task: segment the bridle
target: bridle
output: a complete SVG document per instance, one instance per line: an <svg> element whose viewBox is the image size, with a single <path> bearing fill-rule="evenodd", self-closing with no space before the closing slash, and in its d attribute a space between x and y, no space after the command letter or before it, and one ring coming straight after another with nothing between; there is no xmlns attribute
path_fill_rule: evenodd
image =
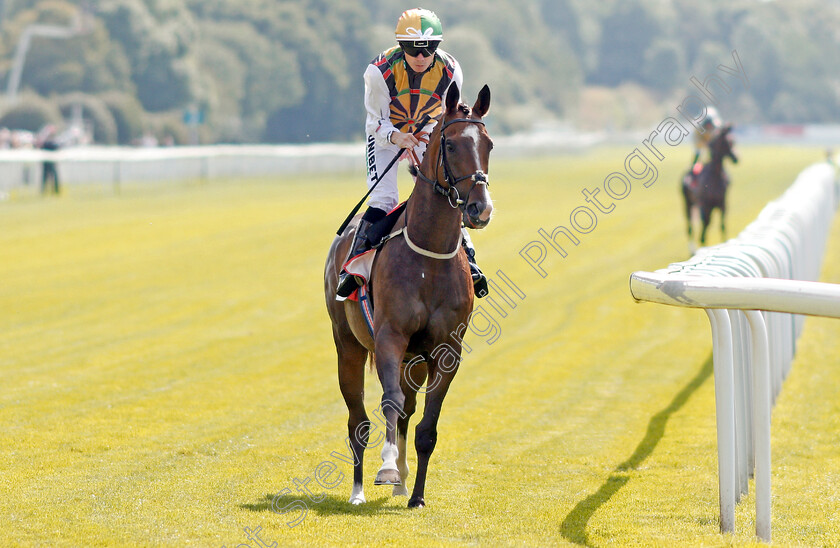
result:
<svg viewBox="0 0 840 548"><path fill-rule="evenodd" d="M487 176L482 170L460 177L453 176L446 153L446 137L444 133L445 129L454 123L471 123L484 125L484 121L465 118L456 118L443 123L440 130L440 146L435 164L434 174L443 166L445 187L438 180L434 180L424 175L417 165L410 165L410 173L419 179L432 185L435 192L447 198L449 205L453 208L459 208L465 212L466 202L462 200L455 185L469 178L474 182L467 193L467 197L478 184L489 186L489 181ZM461 250L460 238L453 251L446 253L437 253L423 248L414 243L408 235L408 218L406 213L405 225L400 229L387 236L386 240L402 234L406 243L414 252L427 257L440 260L447 260L456 256Z"/></svg>
<svg viewBox="0 0 840 548"><path fill-rule="evenodd" d="M447 198L450 206L454 208L460 208L463 212L466 207L466 201L462 199L455 185L470 178L473 183L466 195L467 197L478 184L489 186L488 176L481 170L459 177L454 176L450 167L446 151L446 142L445 129L451 125L458 123L470 123L484 125L484 121L467 118L457 118L443 122L440 132L440 144L435 165L434 173L438 172L439 168L443 166L445 187L436 179L432 179L424 175L417 166L411 173L421 180L432 185L435 192Z"/></svg>

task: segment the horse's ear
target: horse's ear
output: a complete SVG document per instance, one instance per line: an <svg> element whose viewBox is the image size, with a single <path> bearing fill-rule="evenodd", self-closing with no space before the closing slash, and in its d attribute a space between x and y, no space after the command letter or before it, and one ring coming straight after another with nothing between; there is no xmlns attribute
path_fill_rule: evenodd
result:
<svg viewBox="0 0 840 548"><path fill-rule="evenodd" d="M452 82L449 87L446 93L446 113L454 113L458 106L460 98L460 91L456 83Z"/></svg>
<svg viewBox="0 0 840 548"><path fill-rule="evenodd" d="M482 118L489 112L491 95L489 87L485 84L479 92L477 100L473 107L473 111L476 116Z"/></svg>

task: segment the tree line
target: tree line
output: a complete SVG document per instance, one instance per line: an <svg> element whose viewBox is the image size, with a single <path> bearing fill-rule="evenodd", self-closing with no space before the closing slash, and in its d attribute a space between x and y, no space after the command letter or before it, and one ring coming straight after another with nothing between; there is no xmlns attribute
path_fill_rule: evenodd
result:
<svg viewBox="0 0 840 548"><path fill-rule="evenodd" d="M129 143L145 132L171 135L179 142L187 142L192 127L204 142L305 142L357 140L363 136L363 68L378 52L394 43L393 30L399 13L410 6L395 0L51 0L0 0L0 79L4 92L12 74L16 49L26 29L36 24L79 28L79 34L65 40L35 35L25 58L17 101L0 100L0 125L34 130L44 124L61 122L81 107L99 143ZM687 90L689 77L712 73L737 48L752 86L732 94L721 107L725 117L744 122L840 122L840 1L763 2L756 0L608 0L596 3L583 0L430 0L422 4L442 17L445 39L442 47L457 57L465 72L465 97L473 97L485 82L492 88L494 132L525 130L538 120L576 120L584 111L581 98L598 90L620 101L628 85L643 94L649 104L669 106Z"/></svg>

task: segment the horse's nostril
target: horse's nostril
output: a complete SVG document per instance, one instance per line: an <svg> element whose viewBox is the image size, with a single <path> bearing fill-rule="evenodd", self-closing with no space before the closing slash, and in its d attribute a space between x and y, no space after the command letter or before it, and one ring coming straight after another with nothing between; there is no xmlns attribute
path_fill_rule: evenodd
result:
<svg viewBox="0 0 840 548"><path fill-rule="evenodd" d="M480 210L477 204L473 203L467 205L467 212L469 216L473 218L477 218L480 214Z"/></svg>

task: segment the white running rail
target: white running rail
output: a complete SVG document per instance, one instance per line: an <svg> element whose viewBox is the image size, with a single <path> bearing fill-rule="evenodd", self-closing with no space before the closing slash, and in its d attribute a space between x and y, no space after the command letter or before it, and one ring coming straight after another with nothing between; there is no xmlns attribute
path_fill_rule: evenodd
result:
<svg viewBox="0 0 840 548"><path fill-rule="evenodd" d="M353 143L321 143L294 145L215 145L184 147L155 147L143 148L112 146L92 146L70 147L53 152L34 149L0 149L0 197L25 185L39 186L42 173L42 161L49 160L56 162L61 185L86 183L111 184L117 191L124 182L199 180L222 178L270 177L311 173L355 172L363 176L366 164L365 144L360 141ZM521 136L501 136L496 138L495 158L527 155L539 151L572 150L596 144L601 137L589 135L584 138L577 135L563 140L550 140L528 139Z"/></svg>
<svg viewBox="0 0 840 548"><path fill-rule="evenodd" d="M42 162L47 159L57 162L61 184L94 183L109 183L117 187L124 181L175 181L187 179L210 179L222 177L257 177L319 172L362 171L364 164L363 145L313 144L309 145L221 145L213 146L140 148L95 146L68 148L54 152L31 149L14 149L0 150L0 191L7 191L26 184L33 184L40 181Z"/></svg>
<svg viewBox="0 0 840 548"><path fill-rule="evenodd" d="M761 541L771 541L770 474L770 418L772 406L788 373L804 320L801 314L840 318L840 285L817 282L826 242L837 204L838 191L835 168L825 162L807 168L780 198L768 204L754 221L737 237L720 245L701 249L691 259L654 272L634 272L630 278L630 289L633 299L677 306L706 309L712 328L719 474L720 532L733 533L735 529L735 505L748 491L749 477L754 475L756 496L756 534Z"/></svg>

